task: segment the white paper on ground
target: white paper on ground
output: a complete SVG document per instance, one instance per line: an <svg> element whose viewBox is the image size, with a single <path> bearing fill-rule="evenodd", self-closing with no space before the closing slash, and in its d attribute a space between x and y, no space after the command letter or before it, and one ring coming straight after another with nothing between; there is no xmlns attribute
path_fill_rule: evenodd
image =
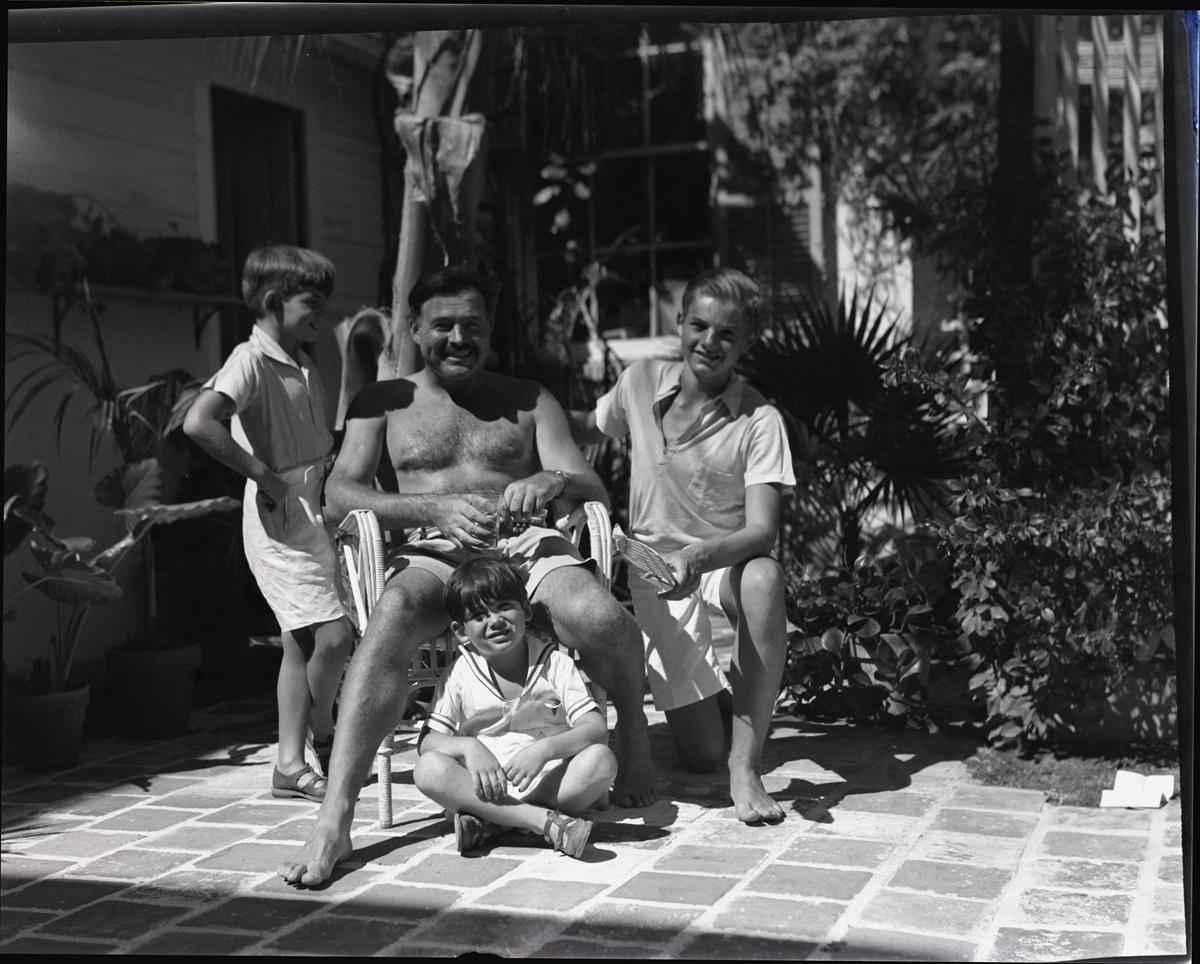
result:
<svg viewBox="0 0 1200 964"><path fill-rule="evenodd" d="M1117 770L1113 790L1102 790L1100 806L1119 808L1157 808L1163 806L1174 795L1174 779L1172 774L1166 774L1146 776L1131 771Z"/></svg>

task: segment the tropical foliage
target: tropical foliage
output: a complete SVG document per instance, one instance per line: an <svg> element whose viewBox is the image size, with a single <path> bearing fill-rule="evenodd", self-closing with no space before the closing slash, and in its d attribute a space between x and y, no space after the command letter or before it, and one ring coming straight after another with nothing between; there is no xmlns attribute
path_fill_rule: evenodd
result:
<svg viewBox="0 0 1200 964"><path fill-rule="evenodd" d="M4 531L6 556L21 546L26 539L41 572L22 572L25 585L4 600L6 623L13 614L8 605L33 588L56 603L58 628L50 640L48 656L35 659L28 685L32 690L60 691L67 683L86 617L92 608L120 598L123 592L114 575L118 566L155 525L175 522L233 508L238 502L225 498L175 505L163 505L161 467L153 458L116 468L103 477L93 491L97 501L110 508L124 522L125 534L106 547L87 536L60 536L54 522L44 512L47 478L46 466L39 462L7 467L5 475Z"/></svg>

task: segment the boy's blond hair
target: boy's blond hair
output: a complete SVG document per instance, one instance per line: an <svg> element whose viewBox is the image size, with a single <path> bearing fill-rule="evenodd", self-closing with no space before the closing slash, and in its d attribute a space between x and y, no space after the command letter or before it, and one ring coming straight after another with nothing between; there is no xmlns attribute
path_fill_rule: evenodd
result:
<svg viewBox="0 0 1200 964"><path fill-rule="evenodd" d="M243 270L242 287L243 299L255 316L261 318L269 312L265 301L267 293L274 290L285 299L306 288L316 289L328 297L332 293L336 274L334 266L328 258L316 251L291 245L267 245L255 249L247 256Z"/></svg>

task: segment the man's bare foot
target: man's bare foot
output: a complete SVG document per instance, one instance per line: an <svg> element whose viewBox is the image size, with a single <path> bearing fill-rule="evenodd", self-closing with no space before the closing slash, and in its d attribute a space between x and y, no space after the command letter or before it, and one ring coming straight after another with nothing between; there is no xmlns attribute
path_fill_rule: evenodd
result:
<svg viewBox="0 0 1200 964"><path fill-rule="evenodd" d="M783 807L767 793L758 774L752 771L730 769L730 791L737 818L747 824L764 823L778 823L785 819L786 813Z"/></svg>
<svg viewBox="0 0 1200 964"><path fill-rule="evenodd" d="M617 776L613 786L612 802L616 807L641 808L651 805L656 799L655 777L644 714L639 714L639 718L624 725L618 724L616 736Z"/></svg>
<svg viewBox="0 0 1200 964"><path fill-rule="evenodd" d="M348 857L353 850L349 832L325 832L319 824L294 858L280 864L276 871L288 883L306 886L315 886L327 880L331 876L336 864Z"/></svg>

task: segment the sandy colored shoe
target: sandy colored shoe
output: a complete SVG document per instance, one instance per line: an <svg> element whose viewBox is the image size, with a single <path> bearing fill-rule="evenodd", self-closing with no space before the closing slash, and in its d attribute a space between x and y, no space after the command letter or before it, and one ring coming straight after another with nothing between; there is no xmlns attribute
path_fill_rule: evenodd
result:
<svg viewBox="0 0 1200 964"><path fill-rule="evenodd" d="M558 811L549 811L543 831L544 838L558 851L574 858L582 857L593 825L591 821L578 817L570 817Z"/></svg>
<svg viewBox="0 0 1200 964"><path fill-rule="evenodd" d="M479 848L504 832L509 828L486 821L467 813L455 813L453 820L456 845L458 853L465 853Z"/></svg>

